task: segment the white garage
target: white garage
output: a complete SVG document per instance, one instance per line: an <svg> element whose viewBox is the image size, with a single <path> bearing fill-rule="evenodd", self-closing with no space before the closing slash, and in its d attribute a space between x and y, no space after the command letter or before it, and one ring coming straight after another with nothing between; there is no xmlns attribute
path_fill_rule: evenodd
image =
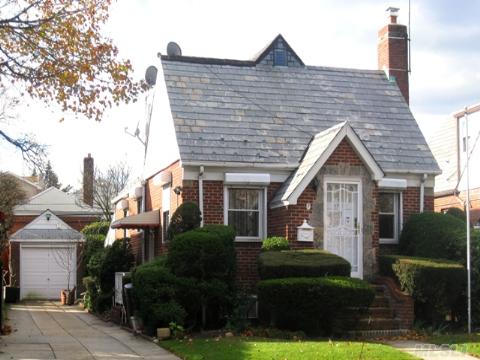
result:
<svg viewBox="0 0 480 360"><path fill-rule="evenodd" d="M74 287L77 283L77 252L78 244L84 240L82 234L73 229L52 213L48 210L11 236L10 241L20 243L20 262L19 266L20 274L19 282L21 299L59 299L61 290Z"/></svg>

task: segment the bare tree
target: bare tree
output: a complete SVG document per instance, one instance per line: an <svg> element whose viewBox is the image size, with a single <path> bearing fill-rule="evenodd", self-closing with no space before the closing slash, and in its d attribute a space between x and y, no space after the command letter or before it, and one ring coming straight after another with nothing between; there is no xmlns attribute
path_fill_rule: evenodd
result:
<svg viewBox="0 0 480 360"><path fill-rule="evenodd" d="M61 290L65 293L67 304L73 304L74 297L74 293L76 288L76 284L71 284L73 272L78 270L80 266L82 260L83 254L83 247L77 246L81 243L76 241L70 245L61 247L55 247L53 251L53 257L58 266L63 270L64 270L67 276L67 288ZM78 249L79 253L76 253ZM73 285L73 288L70 286Z"/></svg>
<svg viewBox="0 0 480 360"><path fill-rule="evenodd" d="M125 162L120 162L110 166L104 171L97 169L95 170L94 179L94 204L102 210L104 217L107 221L111 221L113 212L112 201L127 185L130 178L131 169L127 166Z"/></svg>
<svg viewBox="0 0 480 360"><path fill-rule="evenodd" d="M45 166L46 154L47 156L46 146L37 142L34 136L30 134L21 134L17 136L12 135L8 128L17 118L16 108L19 103L19 99L10 92L0 83L0 140L4 140L20 152L24 160L32 168L36 168L42 171Z"/></svg>

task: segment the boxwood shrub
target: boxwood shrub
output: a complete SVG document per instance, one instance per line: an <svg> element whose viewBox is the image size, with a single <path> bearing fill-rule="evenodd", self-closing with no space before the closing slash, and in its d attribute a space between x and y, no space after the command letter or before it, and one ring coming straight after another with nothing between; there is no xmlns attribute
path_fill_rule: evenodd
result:
<svg viewBox="0 0 480 360"><path fill-rule="evenodd" d="M457 217L451 215L439 213L426 213L415 214L411 216L404 226L400 237L399 246L400 253L404 255L413 256L455 260L462 259L465 251L466 237L466 229L465 222Z"/></svg>
<svg viewBox="0 0 480 360"><path fill-rule="evenodd" d="M259 256L258 263L259 274L261 279L269 279L295 277L307 277L336 276L350 276L351 267L348 261L334 254L320 250L291 250L287 251L272 251L262 252Z"/></svg>
<svg viewBox="0 0 480 360"><path fill-rule="evenodd" d="M338 325L335 321L347 307L366 308L370 305L374 298L374 290L364 280L344 277L326 277L308 278L303 277L299 278L290 278L261 280L257 286L262 321L269 321L271 325L284 329L295 331L300 330L312 335L328 335L335 331L334 323Z"/></svg>
<svg viewBox="0 0 480 360"><path fill-rule="evenodd" d="M450 314L454 311L456 304L460 298L465 287L466 274L464 266L458 263L447 260L400 256L398 255L389 255L380 257L380 270L383 275L390 276L394 276L404 291L415 299L415 312L417 318L428 323L437 324L441 322L445 319L445 315Z"/></svg>
<svg viewBox="0 0 480 360"><path fill-rule="evenodd" d="M263 240L262 246L262 250L265 251L275 251L288 250L290 249L290 245L287 239L283 237L270 237Z"/></svg>

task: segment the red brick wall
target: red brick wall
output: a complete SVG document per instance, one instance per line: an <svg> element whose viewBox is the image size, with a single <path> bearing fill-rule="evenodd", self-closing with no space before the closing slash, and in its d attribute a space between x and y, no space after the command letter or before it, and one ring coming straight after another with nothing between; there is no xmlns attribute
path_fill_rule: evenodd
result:
<svg viewBox="0 0 480 360"><path fill-rule="evenodd" d="M362 166L364 165L362 161L356 153L350 144L347 139L343 139L335 150L331 155L326 162L326 165L348 164L351 166Z"/></svg>

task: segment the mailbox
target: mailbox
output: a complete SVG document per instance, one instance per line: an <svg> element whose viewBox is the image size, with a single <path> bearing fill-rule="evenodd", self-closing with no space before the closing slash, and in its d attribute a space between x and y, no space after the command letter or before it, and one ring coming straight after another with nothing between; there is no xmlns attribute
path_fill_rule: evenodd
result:
<svg viewBox="0 0 480 360"><path fill-rule="evenodd" d="M304 220L303 224L301 226L297 227L297 241L309 242L313 242L314 240L314 227L310 226L307 222L307 220Z"/></svg>

